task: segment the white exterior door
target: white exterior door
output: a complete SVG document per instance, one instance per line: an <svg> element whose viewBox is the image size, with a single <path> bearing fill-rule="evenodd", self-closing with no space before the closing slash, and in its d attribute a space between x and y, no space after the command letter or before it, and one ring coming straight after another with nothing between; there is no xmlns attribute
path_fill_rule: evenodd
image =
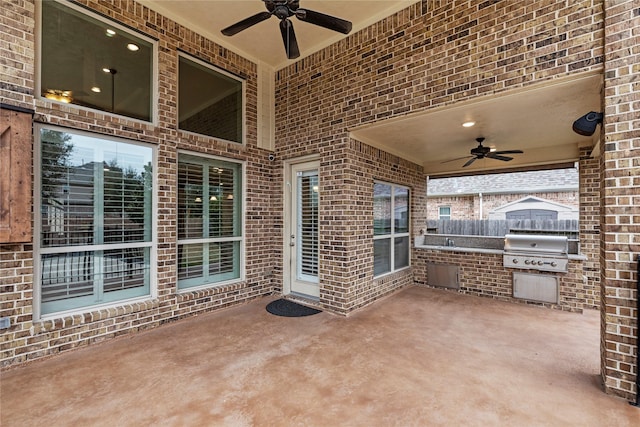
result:
<svg viewBox="0 0 640 427"><path fill-rule="evenodd" d="M285 275L284 294L290 293L313 298L319 298L318 270L319 266L319 189L318 162L307 162L289 165L286 187L288 191L287 202L288 218L285 237L285 268L289 265Z"/></svg>

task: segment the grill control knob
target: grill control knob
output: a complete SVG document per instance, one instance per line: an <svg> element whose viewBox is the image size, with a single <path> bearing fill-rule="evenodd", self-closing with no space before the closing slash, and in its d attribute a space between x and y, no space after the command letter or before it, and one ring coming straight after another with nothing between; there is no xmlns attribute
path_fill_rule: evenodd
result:
<svg viewBox="0 0 640 427"><path fill-rule="evenodd" d="M518 264L518 260L514 258L515 259L512 259L513 264Z"/></svg>
<svg viewBox="0 0 640 427"><path fill-rule="evenodd" d="M531 263L529 260L525 260L525 264L528 265Z"/></svg>
<svg viewBox="0 0 640 427"><path fill-rule="evenodd" d="M551 266L554 267L558 266L557 265L557 263L555 262L551 262Z"/></svg>
<svg viewBox="0 0 640 427"><path fill-rule="evenodd" d="M536 263L540 266L544 264L543 261L539 261Z"/></svg>

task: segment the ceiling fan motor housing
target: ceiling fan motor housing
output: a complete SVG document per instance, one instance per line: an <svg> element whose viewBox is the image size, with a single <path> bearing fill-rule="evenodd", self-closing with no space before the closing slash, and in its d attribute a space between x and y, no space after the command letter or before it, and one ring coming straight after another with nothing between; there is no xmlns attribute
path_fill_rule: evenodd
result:
<svg viewBox="0 0 640 427"><path fill-rule="evenodd" d="M472 149L471 150L471 154L477 156L482 157L489 153L491 150L491 148L480 145L479 146Z"/></svg>

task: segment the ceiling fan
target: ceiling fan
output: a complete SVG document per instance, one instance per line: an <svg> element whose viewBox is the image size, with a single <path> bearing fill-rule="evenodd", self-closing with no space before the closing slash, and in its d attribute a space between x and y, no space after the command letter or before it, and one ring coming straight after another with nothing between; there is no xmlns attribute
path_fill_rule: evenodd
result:
<svg viewBox="0 0 640 427"><path fill-rule="evenodd" d="M222 30L222 34L228 36L232 36L271 17L273 15L280 19L280 28L288 60L299 57L300 53L292 23L289 17L296 16L299 20L345 34L348 34L352 28L352 23L342 19L311 10L299 8L299 0L262 0L265 4L267 11L256 14L238 22Z"/></svg>
<svg viewBox="0 0 640 427"><path fill-rule="evenodd" d="M470 158L463 166L464 167L471 165L474 161L478 159L489 158L504 161L510 161L514 157L504 156L504 154L521 154L524 152L521 150L513 150L491 151L492 149L490 147L486 147L481 144L486 140L482 136L475 139L478 143L478 146L470 150L470 156L466 156L446 161L441 163L446 163L463 159Z"/></svg>

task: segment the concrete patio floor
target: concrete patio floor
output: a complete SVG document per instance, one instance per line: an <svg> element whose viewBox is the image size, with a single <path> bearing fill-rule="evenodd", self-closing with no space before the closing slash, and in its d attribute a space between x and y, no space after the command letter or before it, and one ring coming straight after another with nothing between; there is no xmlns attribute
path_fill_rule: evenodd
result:
<svg viewBox="0 0 640 427"><path fill-rule="evenodd" d="M283 318L266 313L265 305L275 298L264 298L239 307L200 316L4 371L1 375L1 426L148 426L153 425L186 426L497 426L640 426L640 410L602 392L599 382L599 314L591 310L581 315L411 286L346 318L324 313L304 318Z"/></svg>

